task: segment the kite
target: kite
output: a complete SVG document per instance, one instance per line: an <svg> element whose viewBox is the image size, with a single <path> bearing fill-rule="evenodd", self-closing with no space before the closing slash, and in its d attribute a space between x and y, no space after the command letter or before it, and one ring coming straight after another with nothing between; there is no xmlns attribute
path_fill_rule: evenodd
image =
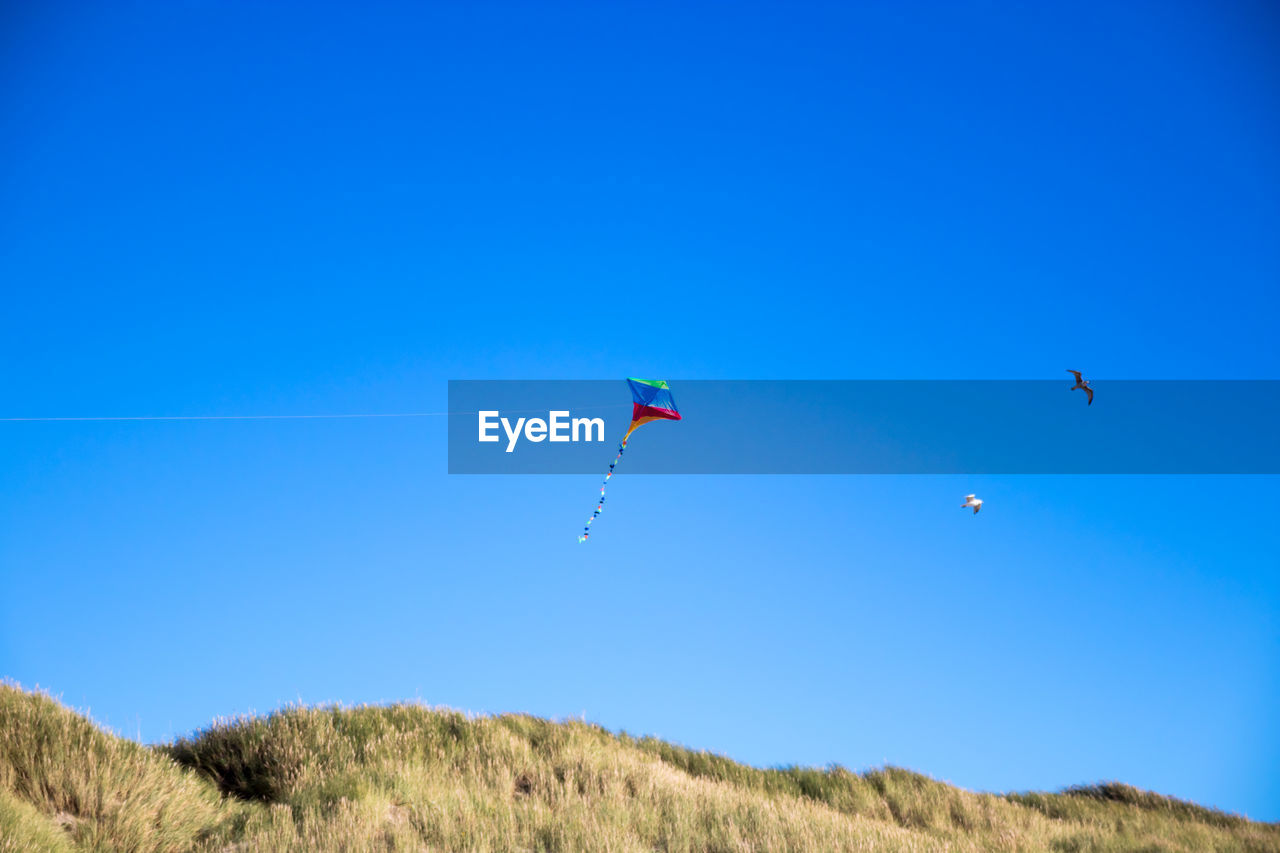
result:
<svg viewBox="0 0 1280 853"><path fill-rule="evenodd" d="M584 544L589 538L591 525L602 512L605 498L605 489L627 446L629 437L638 427L656 420L681 420L668 384L664 381L629 378L627 381L633 397L633 412L630 425L622 440L616 456L611 464L601 487L599 501L577 541Z"/></svg>

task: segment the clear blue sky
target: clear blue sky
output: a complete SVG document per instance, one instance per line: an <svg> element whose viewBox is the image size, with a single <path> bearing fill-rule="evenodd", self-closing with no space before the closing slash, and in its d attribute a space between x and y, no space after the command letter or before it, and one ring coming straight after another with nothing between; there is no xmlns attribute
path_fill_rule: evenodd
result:
<svg viewBox="0 0 1280 853"><path fill-rule="evenodd" d="M440 411L449 378L1064 378L1069 366L1097 379L1280 378L1276 323L1280 301L1280 19L1266 3L686 5L379 4L361 12L318 4L191 3L6 4L0 14L0 417ZM0 424L0 674L45 687L124 733L160 741L231 713L269 710L287 702L421 700L475 711L573 715L762 763L902 764L971 788L1047 788L1111 778L1267 819L1280 820L1280 491L1267 477L619 477L589 545L575 543L599 477L448 477L443 421L423 420ZM957 506L967 491L989 502L977 519Z"/></svg>

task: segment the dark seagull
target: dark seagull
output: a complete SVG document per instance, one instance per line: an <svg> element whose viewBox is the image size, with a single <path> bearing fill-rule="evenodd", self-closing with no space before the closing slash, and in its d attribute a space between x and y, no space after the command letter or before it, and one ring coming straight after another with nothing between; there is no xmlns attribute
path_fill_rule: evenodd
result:
<svg viewBox="0 0 1280 853"><path fill-rule="evenodd" d="M1075 376L1076 384L1069 390L1081 389L1085 391L1088 400L1087 405L1091 405L1094 393L1088 380L1083 379L1080 371L1068 370L1067 372L1071 373Z"/></svg>

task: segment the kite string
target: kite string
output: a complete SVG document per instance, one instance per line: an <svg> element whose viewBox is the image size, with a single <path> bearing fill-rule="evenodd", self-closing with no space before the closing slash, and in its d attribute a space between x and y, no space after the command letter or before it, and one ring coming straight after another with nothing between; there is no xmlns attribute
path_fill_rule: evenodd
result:
<svg viewBox="0 0 1280 853"><path fill-rule="evenodd" d="M584 543L589 539L591 525L602 512L605 499L605 490L611 477L626 448L629 434L621 442L617 455L611 464L601 487L599 502L592 515L587 521L583 532L578 539L579 543Z"/></svg>
<svg viewBox="0 0 1280 853"><path fill-rule="evenodd" d="M285 420L308 419L352 419L375 418L411 418L441 416L456 414L476 414L465 412L427 412L422 413L352 414L296 414L274 415L202 415L180 416L95 416L73 417L22 417L0 418L0 422L108 421L186 421L209 420Z"/></svg>
<svg viewBox="0 0 1280 853"><path fill-rule="evenodd" d="M0 422L114 421L190 421L213 420L287 420L312 419L414 418L471 415L480 414L476 411L462 411L458 412L442 411L437 412L397 413L248 415L200 415L178 416L114 416L72 417L12 417L0 418ZM598 405L570 407L579 410L622 408L615 405ZM520 414L548 411L545 409L528 409L524 410L506 410L511 414Z"/></svg>

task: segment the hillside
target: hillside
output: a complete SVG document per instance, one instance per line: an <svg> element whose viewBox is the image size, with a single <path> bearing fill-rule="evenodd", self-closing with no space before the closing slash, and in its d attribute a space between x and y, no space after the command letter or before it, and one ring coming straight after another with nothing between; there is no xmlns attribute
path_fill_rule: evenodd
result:
<svg viewBox="0 0 1280 853"><path fill-rule="evenodd" d="M1117 784L1078 788L1055 794L977 795L896 767L855 774L839 768L760 770L649 738L636 739L581 722L555 723L520 715L476 718L414 705L350 708L289 708L266 717L222 721L191 738L163 747L145 747L110 734L43 694L0 684L0 851L53 850L661 850L1023 850L1280 851L1280 825L1262 824Z"/></svg>

